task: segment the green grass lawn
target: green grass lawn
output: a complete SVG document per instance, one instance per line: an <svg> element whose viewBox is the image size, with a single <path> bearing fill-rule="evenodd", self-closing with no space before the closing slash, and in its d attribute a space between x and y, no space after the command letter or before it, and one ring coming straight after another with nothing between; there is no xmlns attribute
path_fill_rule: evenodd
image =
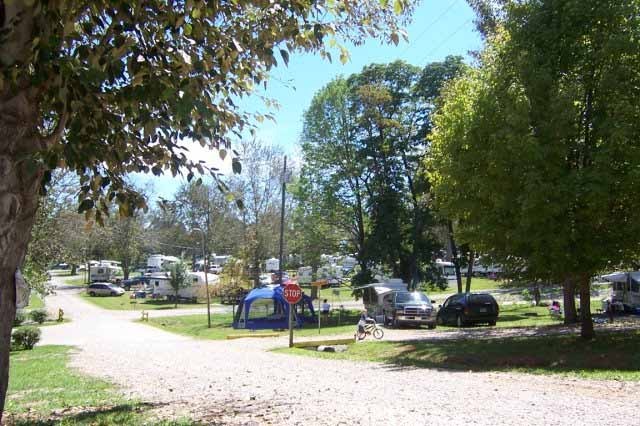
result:
<svg viewBox="0 0 640 426"><path fill-rule="evenodd" d="M144 299L129 299L130 291L121 296L100 296L92 297L85 293L81 293L81 297L85 300L104 309L111 310L134 310L138 311L147 310L165 310L174 309L175 304L164 300ZM206 308L206 302L199 302L197 303L178 303L178 309L202 308Z"/></svg>
<svg viewBox="0 0 640 426"><path fill-rule="evenodd" d="M86 275L84 274L78 274L71 276L73 275L60 276L61 280L64 285L75 286L86 286Z"/></svg>
<svg viewBox="0 0 640 426"><path fill-rule="evenodd" d="M483 292L489 290L499 289L504 285L504 281L495 280L487 279L489 278L473 277L471 283L471 292ZM425 291L428 295L438 295L456 293L457 291L457 285L454 283L449 283L449 285L445 290L439 289L432 290L427 288ZM463 291L466 284L466 277L463 277Z"/></svg>
<svg viewBox="0 0 640 426"><path fill-rule="evenodd" d="M31 310L40 309L44 308L44 301L42 297L38 294L32 292L30 295L29 302L28 306L26 308Z"/></svg>
<svg viewBox="0 0 640 426"><path fill-rule="evenodd" d="M74 348L66 346L41 346L29 351L19 351L11 353L10 375L7 402L5 407L8 424L25 425L138 425L149 421L145 412L148 407L135 401L128 400L119 394L110 383L85 376L68 367L69 357ZM69 410L61 416L52 417L53 410ZM158 423L165 424L187 425L191 422Z"/></svg>
<svg viewBox="0 0 640 426"><path fill-rule="evenodd" d="M561 374L590 379L640 381L640 351L637 350L640 339L640 331L621 333L600 333L594 341L585 341L576 336L558 336L502 339L470 339L454 341L420 341L404 342L374 341L350 345L346 352L338 353L317 352L309 349L277 349L281 352L322 358L380 362L393 366L408 366L420 368L442 368L469 371L513 371L540 374Z"/></svg>
<svg viewBox="0 0 640 426"><path fill-rule="evenodd" d="M562 325L562 318L554 317L550 315L548 307L537 307L522 303L522 304L500 305L500 311L496 326L505 328L528 327L533 327L555 325ZM447 330L458 329L455 326L438 326L436 330ZM488 327L485 325L476 325L476 327Z"/></svg>
<svg viewBox="0 0 640 426"><path fill-rule="evenodd" d="M232 328L232 314L212 314L212 328L207 328L207 315L193 315L169 317L150 318L149 322L142 322L174 333L200 338L217 340L224 339L229 335L256 335L273 333L273 330L236 330ZM305 324L302 329L295 329L294 334L299 337L322 336L327 336L346 333L353 333L359 314L357 310L344 311L344 315L339 317L336 312L326 323L321 324L320 334L316 324ZM287 336L288 330L277 332Z"/></svg>

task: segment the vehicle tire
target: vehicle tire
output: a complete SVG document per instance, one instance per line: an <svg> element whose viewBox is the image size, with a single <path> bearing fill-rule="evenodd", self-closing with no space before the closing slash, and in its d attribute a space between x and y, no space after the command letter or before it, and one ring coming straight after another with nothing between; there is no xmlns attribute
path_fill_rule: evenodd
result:
<svg viewBox="0 0 640 426"><path fill-rule="evenodd" d="M488 325L490 326L494 326L496 325L496 321L494 319L493 321L489 321Z"/></svg>
<svg viewBox="0 0 640 426"><path fill-rule="evenodd" d="M113 291L109 294L112 296L117 296L117 293Z"/></svg>
<svg viewBox="0 0 640 426"><path fill-rule="evenodd" d="M357 336L357 340L364 340L366 336L366 332L362 332L358 331L356 335Z"/></svg>
<svg viewBox="0 0 640 426"><path fill-rule="evenodd" d="M373 337L379 340L383 338L384 334L384 331L380 328L375 328L373 331Z"/></svg>
<svg viewBox="0 0 640 426"><path fill-rule="evenodd" d="M428 324L428 329L432 330L436 328L436 324Z"/></svg>
<svg viewBox="0 0 640 426"><path fill-rule="evenodd" d="M444 325L444 322L442 317L441 316L437 316L436 319L436 323L439 325Z"/></svg>
<svg viewBox="0 0 640 426"><path fill-rule="evenodd" d="M90 293L89 291L89 295L92 297L95 297L96 295L96 293L92 291Z"/></svg>
<svg viewBox="0 0 640 426"><path fill-rule="evenodd" d="M465 323L461 314L458 314L456 318L456 324L458 328L462 328L463 327Z"/></svg>

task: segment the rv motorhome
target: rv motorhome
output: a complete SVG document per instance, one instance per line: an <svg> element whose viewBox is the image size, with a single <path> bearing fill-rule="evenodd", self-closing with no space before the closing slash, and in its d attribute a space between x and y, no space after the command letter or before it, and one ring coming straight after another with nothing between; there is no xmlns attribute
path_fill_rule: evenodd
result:
<svg viewBox="0 0 640 426"><path fill-rule="evenodd" d="M308 266L303 266L298 269L297 274L297 280L298 284L311 284L313 280L313 271L312 267Z"/></svg>
<svg viewBox="0 0 640 426"><path fill-rule="evenodd" d="M191 285L181 288L178 292L178 297L182 299L187 299L195 302L198 298L206 297L205 276L205 272L189 272L188 275L191 281ZM165 297L171 300L175 297L175 291L170 284L170 276L169 272L158 272L150 274L149 283L153 290L153 297L157 298L161 298ZM210 289L219 283L219 276L212 274L208 274L207 278Z"/></svg>
<svg viewBox="0 0 640 426"><path fill-rule="evenodd" d="M164 267L170 264L179 262L180 260L179 258L172 256L167 256L159 254L149 256L147 263L147 272L156 272L163 271Z"/></svg>
<svg viewBox="0 0 640 426"><path fill-rule="evenodd" d="M614 273L602 276L601 278L611 283L611 302L615 304L622 304L626 309L636 309L640 308L640 271L635 271L633 272L622 272Z"/></svg>
<svg viewBox="0 0 640 426"><path fill-rule="evenodd" d="M274 258L270 258L265 261L265 271L268 272L278 272L279 270L279 259Z"/></svg>
<svg viewBox="0 0 640 426"><path fill-rule="evenodd" d="M109 282L115 280L116 275L122 270L109 264L100 264L90 266L89 271L89 278L91 282Z"/></svg>

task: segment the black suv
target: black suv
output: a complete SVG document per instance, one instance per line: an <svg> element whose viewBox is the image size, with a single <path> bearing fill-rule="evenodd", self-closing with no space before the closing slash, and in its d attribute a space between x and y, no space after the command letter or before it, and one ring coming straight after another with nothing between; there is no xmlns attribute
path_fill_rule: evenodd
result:
<svg viewBox="0 0 640 426"><path fill-rule="evenodd" d="M486 293L458 293L447 298L437 314L437 322L442 325L451 324L461 327L467 324L480 323L487 323L491 326L495 326L499 313L499 307L494 297Z"/></svg>
<svg viewBox="0 0 640 426"><path fill-rule="evenodd" d="M141 277L137 277L125 280L120 281L119 285L127 291L129 291L132 287L136 287L140 285L144 287L148 286L150 281L149 277L143 276L139 276Z"/></svg>

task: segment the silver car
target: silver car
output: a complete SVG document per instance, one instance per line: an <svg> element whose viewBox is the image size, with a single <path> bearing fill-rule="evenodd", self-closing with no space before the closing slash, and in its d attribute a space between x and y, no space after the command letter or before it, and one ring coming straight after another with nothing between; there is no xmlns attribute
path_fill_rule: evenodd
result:
<svg viewBox="0 0 640 426"><path fill-rule="evenodd" d="M121 288L116 286L109 283L91 283L87 288L87 293L91 296L121 296L126 292Z"/></svg>

